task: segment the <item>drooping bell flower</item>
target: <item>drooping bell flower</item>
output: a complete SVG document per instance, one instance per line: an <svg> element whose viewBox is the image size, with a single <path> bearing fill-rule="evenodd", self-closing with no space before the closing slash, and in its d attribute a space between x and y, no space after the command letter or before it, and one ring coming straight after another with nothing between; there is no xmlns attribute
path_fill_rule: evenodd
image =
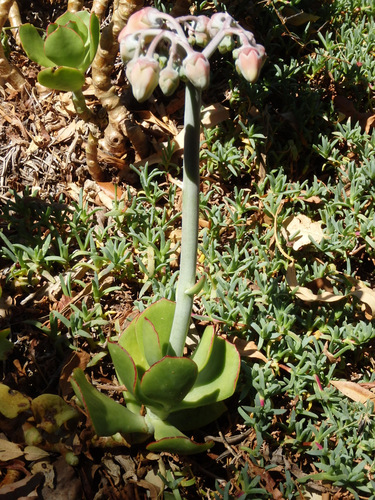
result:
<svg viewBox="0 0 375 500"><path fill-rule="evenodd" d="M202 53L194 52L186 57L183 62L183 67L184 73L187 79L198 89L202 90L206 89L209 85L210 79L210 65L208 60Z"/></svg>
<svg viewBox="0 0 375 500"><path fill-rule="evenodd" d="M164 95L169 96L173 94L177 88L179 84L180 79L179 74L176 70L172 68L166 67L160 71L159 78L159 85Z"/></svg>
<svg viewBox="0 0 375 500"><path fill-rule="evenodd" d="M159 65L156 60L145 56L129 62L126 69L126 75L131 85L134 97L139 102L143 102L150 97L158 84L159 74Z"/></svg>
<svg viewBox="0 0 375 500"><path fill-rule="evenodd" d="M237 57L235 62L236 68L239 74L243 76L248 82L253 83L258 79L264 60L264 54L260 54L256 47L250 46L246 46L233 52L236 52L233 57Z"/></svg>

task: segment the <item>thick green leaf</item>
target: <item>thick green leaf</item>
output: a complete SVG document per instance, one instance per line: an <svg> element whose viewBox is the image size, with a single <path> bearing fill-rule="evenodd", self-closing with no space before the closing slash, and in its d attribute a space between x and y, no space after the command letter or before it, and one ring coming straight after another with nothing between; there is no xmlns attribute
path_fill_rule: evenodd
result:
<svg viewBox="0 0 375 500"><path fill-rule="evenodd" d="M76 395L85 406L93 425L95 432L100 436L110 436L118 432L125 434L140 433L148 434L148 428L144 418L139 414L135 414L125 407L117 403L109 397L99 392L87 381L83 371L77 368L73 372L71 382Z"/></svg>
<svg viewBox="0 0 375 500"><path fill-rule="evenodd" d="M138 393L138 381L137 370L134 362L128 352L116 343L110 342L108 344L108 349L110 354L120 383L124 385L133 395Z"/></svg>
<svg viewBox="0 0 375 500"><path fill-rule="evenodd" d="M179 436L181 437L169 437L165 438L149 443L146 448L150 451L155 452L165 452L174 453L182 455L189 455L201 453L211 449L214 445L214 441L209 441L205 443L197 443L193 441L187 437Z"/></svg>
<svg viewBox="0 0 375 500"><path fill-rule="evenodd" d="M151 366L162 358L162 352L161 348L158 334L155 329L152 323L146 318L142 323L143 327L142 326L143 345L145 356L148 363Z"/></svg>
<svg viewBox="0 0 375 500"><path fill-rule="evenodd" d="M98 48L100 36L100 25L98 17L93 13L90 15L89 36L90 41L89 50L89 60L83 64L87 64L87 68L92 62L96 54Z"/></svg>
<svg viewBox="0 0 375 500"><path fill-rule="evenodd" d="M19 27L19 34L21 42L27 56L33 61L42 66L47 67L51 67L55 66L54 62L47 57L44 52L44 42L37 29L33 25L29 24L24 24Z"/></svg>
<svg viewBox="0 0 375 500"><path fill-rule="evenodd" d="M197 379L193 387L182 402L175 409L191 408L202 406L224 400L234 394L239 374L240 366L240 357L234 345L215 335L210 357L203 370L199 372Z"/></svg>
<svg viewBox="0 0 375 500"><path fill-rule="evenodd" d="M203 452L212 447L214 443L212 441L200 444L193 441L183 434L179 429L167 422L160 419L153 415L148 413L146 416L146 420L148 420L150 427L153 427L155 440L146 446L148 450L158 452L165 451L173 453L186 454L193 454Z"/></svg>
<svg viewBox="0 0 375 500"><path fill-rule="evenodd" d="M88 38L89 34L89 24L90 14L86 11L82 11L83 16L79 15L81 13L73 13L68 11L56 19L55 23L61 26L71 26L73 30L77 32L81 36L84 41ZM74 23L74 27L71 25ZM48 33L48 27L47 30Z"/></svg>
<svg viewBox="0 0 375 500"><path fill-rule="evenodd" d="M143 334L144 323L147 320L152 323L158 335L161 349L162 356L166 356L169 340L175 308L175 303L166 299L162 299L149 306L137 319L136 326L137 336L139 340L139 344L143 345Z"/></svg>
<svg viewBox="0 0 375 500"><path fill-rule="evenodd" d="M214 326L210 325L205 328L205 329L203 334L196 349L191 357L192 360L196 363L198 367L198 371L201 372L204 368L209 360L211 355L214 343L215 335Z"/></svg>
<svg viewBox="0 0 375 500"><path fill-rule="evenodd" d="M168 422L182 431L186 431L201 428L219 418L227 409L226 405L222 401L208 405L196 408L190 408L171 413L167 418Z"/></svg>
<svg viewBox="0 0 375 500"><path fill-rule="evenodd" d="M55 63L54 66L62 66L74 68L78 68L83 61L85 56L85 45L81 36L72 29L67 27L60 26L54 31L48 35L44 43L44 51L46 56Z"/></svg>
<svg viewBox="0 0 375 500"><path fill-rule="evenodd" d="M152 366L143 376L141 383L141 390L144 395L151 400L161 404L167 409L172 408L181 401L182 401L193 385L197 377L198 372L196 364L189 358L165 357Z"/></svg>
<svg viewBox="0 0 375 500"><path fill-rule="evenodd" d="M137 368L139 378L142 377L144 372L151 366L147 362L144 354L143 345L143 339L140 337L139 339L141 343L139 345L136 327L138 316L128 325L124 332L120 336L118 341L119 345L125 349L129 353L133 360Z"/></svg>
<svg viewBox="0 0 375 500"><path fill-rule="evenodd" d="M60 67L56 69L52 68L48 68L38 73L38 80L40 84L46 87L57 90L64 91L71 91L73 92L81 89L85 82L85 77L78 69L64 67Z"/></svg>

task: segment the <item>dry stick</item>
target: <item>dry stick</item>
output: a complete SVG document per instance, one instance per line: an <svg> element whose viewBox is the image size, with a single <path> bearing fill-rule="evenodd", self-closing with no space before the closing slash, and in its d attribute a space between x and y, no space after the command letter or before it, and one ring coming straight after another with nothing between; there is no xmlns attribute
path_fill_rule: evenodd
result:
<svg viewBox="0 0 375 500"><path fill-rule="evenodd" d="M106 152L118 157L123 156L126 148L125 137L130 140L137 154L142 158L147 157L149 150L149 146L148 139L139 127L131 121L129 112L121 102L111 82L111 76L118 51L119 46L118 41L118 36L131 14L143 6L143 0L118 0L117 8L115 4L111 23L105 27L102 31L99 47L92 65L92 79L95 90L95 94L108 114L108 125L104 133L104 137L100 142L101 148ZM95 12L99 7L97 1L102 9L104 6L103 0L95 0L93 6Z"/></svg>
<svg viewBox="0 0 375 500"><path fill-rule="evenodd" d="M21 43L17 28L22 24L21 16L20 13L17 2L15 1L14 1L9 11L8 19L11 27L15 27L12 30L13 37L14 37L18 46L21 46Z"/></svg>
<svg viewBox="0 0 375 500"><path fill-rule="evenodd" d="M20 91L24 86L26 82L23 76L15 66L11 65L5 56L2 44L0 44L0 86L4 87L7 82L16 90ZM2 29L9 16L9 12L13 3L16 0L0 0L0 30Z"/></svg>
<svg viewBox="0 0 375 500"><path fill-rule="evenodd" d="M83 0L68 0L68 2L67 11L73 13L81 11L83 8Z"/></svg>
<svg viewBox="0 0 375 500"><path fill-rule="evenodd" d="M103 19L105 14L108 7L108 0L94 0L92 8L92 12L96 14L100 21L101 20Z"/></svg>

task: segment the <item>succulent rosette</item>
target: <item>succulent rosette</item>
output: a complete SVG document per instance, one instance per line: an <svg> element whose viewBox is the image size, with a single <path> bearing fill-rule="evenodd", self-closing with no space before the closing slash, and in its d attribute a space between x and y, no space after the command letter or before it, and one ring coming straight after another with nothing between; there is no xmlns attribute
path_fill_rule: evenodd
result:
<svg viewBox="0 0 375 500"><path fill-rule="evenodd" d="M44 37L40 36L39 31L32 24L25 24L19 27L19 32L22 45L28 57L41 66L46 68L39 72L38 77L39 83L49 88L57 90L74 92L80 90L84 84L86 71L94 59L98 47L100 34L99 20L96 15L85 11L75 13L67 12L61 16L53 23L49 24Z"/></svg>

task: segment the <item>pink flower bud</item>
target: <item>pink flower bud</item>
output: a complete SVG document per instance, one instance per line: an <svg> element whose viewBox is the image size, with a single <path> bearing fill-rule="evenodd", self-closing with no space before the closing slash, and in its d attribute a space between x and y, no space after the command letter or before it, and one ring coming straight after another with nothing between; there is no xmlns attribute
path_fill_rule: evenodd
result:
<svg viewBox="0 0 375 500"><path fill-rule="evenodd" d="M126 25L122 30L119 35L118 39L119 43L126 35L131 34L138 31L155 27L160 27L161 22L157 20L156 14L159 14L158 10L151 7L145 7L130 16Z"/></svg>
<svg viewBox="0 0 375 500"><path fill-rule="evenodd" d="M256 81L259 75L264 59L255 47L246 46L238 51L238 57L235 63L238 73L242 75L248 82L253 83Z"/></svg>
<svg viewBox="0 0 375 500"><path fill-rule="evenodd" d="M168 96L173 94L177 88L179 84L179 75L177 71L171 68L167 67L160 71L159 78L159 85L164 95Z"/></svg>
<svg viewBox="0 0 375 500"><path fill-rule="evenodd" d="M138 48L140 43L137 37L133 34L128 34L121 38L120 45L120 55L122 60L124 64L131 60L135 54Z"/></svg>
<svg viewBox="0 0 375 500"><path fill-rule="evenodd" d="M159 66L157 61L148 57L142 57L130 62L127 66L126 71L126 75L132 87L133 94L137 101L142 102L148 99L152 94L158 84Z"/></svg>
<svg viewBox="0 0 375 500"><path fill-rule="evenodd" d="M208 60L202 53L194 52L185 58L183 62L184 72L185 75L196 88L202 90L206 89L209 85L210 75L210 65Z"/></svg>

